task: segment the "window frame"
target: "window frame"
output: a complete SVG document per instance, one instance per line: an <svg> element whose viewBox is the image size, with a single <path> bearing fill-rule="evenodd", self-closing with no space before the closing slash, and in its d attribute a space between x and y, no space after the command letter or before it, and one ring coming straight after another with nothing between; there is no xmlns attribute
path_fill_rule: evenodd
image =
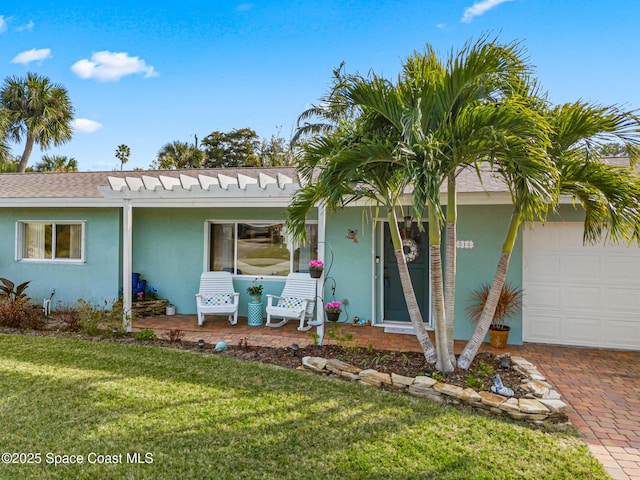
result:
<svg viewBox="0 0 640 480"><path fill-rule="evenodd" d="M285 220L275 219L269 220L259 219L261 220L245 219L209 219L205 221L204 228L205 232L204 239L204 271L210 271L211 261L211 228L213 224L224 225L232 225L234 237L233 254L233 269L237 272L238 266L238 224L264 224L265 226L279 224L286 224ZM295 251L297 247L290 249L289 264L289 273L293 273ZM243 279L255 279L257 275L251 274L242 274L232 273L234 278ZM265 279L283 279L287 276L273 275L260 275ZM307 220L304 225L318 225L318 220ZM285 241L290 242L292 234L288 233L285 237Z"/></svg>
<svg viewBox="0 0 640 480"><path fill-rule="evenodd" d="M16 229L15 258L16 262L27 263L64 264L82 264L86 263L85 255L86 237L86 220L18 220L16 223ZM24 257L24 249L25 229L27 224L37 224L50 225L52 229L52 258L30 258ZM54 256L57 249L57 231L56 226L60 226L77 225L81 226L80 258L58 258Z"/></svg>

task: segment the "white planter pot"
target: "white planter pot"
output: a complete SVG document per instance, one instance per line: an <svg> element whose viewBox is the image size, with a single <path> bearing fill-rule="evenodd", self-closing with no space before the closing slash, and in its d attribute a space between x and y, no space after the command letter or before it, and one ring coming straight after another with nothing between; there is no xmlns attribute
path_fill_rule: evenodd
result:
<svg viewBox="0 0 640 480"><path fill-rule="evenodd" d="M170 304L166 306L166 315L172 316L170 315L175 315L176 311L175 309L175 305L171 304Z"/></svg>

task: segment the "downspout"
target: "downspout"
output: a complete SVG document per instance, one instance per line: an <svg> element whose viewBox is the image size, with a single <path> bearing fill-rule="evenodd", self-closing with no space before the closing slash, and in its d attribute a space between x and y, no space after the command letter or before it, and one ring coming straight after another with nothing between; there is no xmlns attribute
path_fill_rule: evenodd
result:
<svg viewBox="0 0 640 480"><path fill-rule="evenodd" d="M325 331L324 310L323 306L324 298L324 276L325 272L324 270L321 277L318 281L317 293L316 298L321 300L320 302L316 301L316 332L318 336L318 345L322 345ZM326 243L326 207L323 205L318 205L318 259L322 261L326 265L325 259Z"/></svg>
<svg viewBox="0 0 640 480"><path fill-rule="evenodd" d="M124 200L123 211L123 236L122 240L123 248L123 264L122 268L123 274L123 328L128 332L132 331L132 266L132 208L130 200Z"/></svg>

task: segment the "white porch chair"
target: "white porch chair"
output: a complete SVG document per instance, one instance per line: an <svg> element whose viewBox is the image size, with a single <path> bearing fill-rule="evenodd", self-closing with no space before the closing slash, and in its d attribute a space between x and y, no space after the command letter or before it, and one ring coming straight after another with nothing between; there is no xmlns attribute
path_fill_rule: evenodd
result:
<svg viewBox="0 0 640 480"><path fill-rule="evenodd" d="M199 292L195 295L196 299L198 321L198 325L202 326L204 322L204 318L205 314L218 315L228 315L229 322L234 326L237 322L238 317L239 293L234 291L231 272L215 272L205 272L201 274Z"/></svg>
<svg viewBox="0 0 640 480"><path fill-rule="evenodd" d="M267 316L266 325L270 327L279 327L284 325L290 319L295 319L300 321L298 331L308 331L314 324L309 321L313 319L315 304L316 290L317 282L307 273L292 273L287 276L284 288L280 296L268 294L266 310ZM277 323L272 323L272 317L282 317L281 321ZM307 320L307 326L303 325ZM277 300L276 304L273 303Z"/></svg>

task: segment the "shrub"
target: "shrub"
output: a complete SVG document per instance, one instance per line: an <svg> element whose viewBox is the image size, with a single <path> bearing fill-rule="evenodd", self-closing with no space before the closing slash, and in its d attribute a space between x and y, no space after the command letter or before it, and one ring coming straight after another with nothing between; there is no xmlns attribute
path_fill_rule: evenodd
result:
<svg viewBox="0 0 640 480"><path fill-rule="evenodd" d="M157 338L153 330L144 328L138 332L134 334L134 338L139 341L144 341L153 340Z"/></svg>
<svg viewBox="0 0 640 480"><path fill-rule="evenodd" d="M171 329L164 334L165 338L171 342L176 342L181 341L185 334L184 332L178 329Z"/></svg>
<svg viewBox="0 0 640 480"><path fill-rule="evenodd" d="M40 330L44 329L45 324L42 318L40 309L37 307L18 300L6 300L0 304L0 325L13 328Z"/></svg>
<svg viewBox="0 0 640 480"><path fill-rule="evenodd" d="M56 316L62 324L62 329L66 331L76 332L80 331L80 313L76 307L60 303L58 303L55 310Z"/></svg>

